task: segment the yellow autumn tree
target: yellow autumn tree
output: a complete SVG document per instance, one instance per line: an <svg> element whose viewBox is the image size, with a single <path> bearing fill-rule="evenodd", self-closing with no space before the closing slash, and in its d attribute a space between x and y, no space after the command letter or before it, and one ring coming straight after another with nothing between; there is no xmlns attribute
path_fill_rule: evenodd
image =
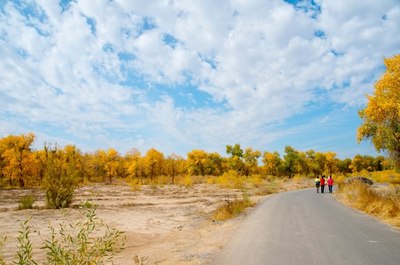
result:
<svg viewBox="0 0 400 265"><path fill-rule="evenodd" d="M93 154L89 156L89 168L88 173L90 181L99 182L104 182L106 181L107 173L106 169L107 157L107 152L101 149L99 150L98 150Z"/></svg>
<svg viewBox="0 0 400 265"><path fill-rule="evenodd" d="M147 176L150 177L150 181L153 182L154 177L161 175L163 167L164 159L164 153L160 152L154 148L152 148L147 151L145 156L144 157L144 165L145 171Z"/></svg>
<svg viewBox="0 0 400 265"><path fill-rule="evenodd" d="M175 177L184 173L185 169L186 161L180 156L175 154L171 154L165 159L164 168L165 173L171 178L171 183L174 184L175 178Z"/></svg>
<svg viewBox="0 0 400 265"><path fill-rule="evenodd" d="M11 135L4 138L0 139L0 150L1 170L1 174L9 183L9 185L23 187L31 184L37 184L39 172L39 162L36 155L32 152L31 147L36 136L32 133L17 136Z"/></svg>
<svg viewBox="0 0 400 265"><path fill-rule="evenodd" d="M262 162L264 163L263 168L263 169L267 175L270 175L277 176L279 172L279 168L280 168L282 164L282 160L279 153L275 151L276 152L269 152L265 151L263 155Z"/></svg>
<svg viewBox="0 0 400 265"><path fill-rule="evenodd" d="M203 176L206 174L206 170L208 162L208 153L203 150L196 149L194 150L193 150L187 154L187 161L188 173L191 175L199 175Z"/></svg>
<svg viewBox="0 0 400 265"><path fill-rule="evenodd" d="M232 156L228 158L228 165L229 169L233 170L242 175L245 173L245 165L243 159L243 151L240 145L240 144L237 143L233 145L226 145L226 153L231 155Z"/></svg>
<svg viewBox="0 0 400 265"><path fill-rule="evenodd" d="M336 153L332 152L328 152L326 153L325 154L326 160L325 169L328 175L331 176L333 174L338 172L338 165L339 161L336 156Z"/></svg>
<svg viewBox="0 0 400 265"><path fill-rule="evenodd" d="M106 174L108 178L108 182L111 183L113 179L117 178L119 174L120 168L121 163L120 162L121 158L119 154L115 149L111 148L109 148L106 154L105 169Z"/></svg>
<svg viewBox="0 0 400 265"><path fill-rule="evenodd" d="M81 151L74 145L66 145L63 150L64 151L68 161L68 163L71 163L72 165L76 170L77 178L80 180L78 181L83 181L84 174L84 170L83 159Z"/></svg>
<svg viewBox="0 0 400 265"><path fill-rule="evenodd" d="M261 152L257 150L253 150L251 147L247 147L244 152L243 156L244 164L244 175L247 176L251 174L257 174L259 170L258 165L258 159L260 158L261 154Z"/></svg>
<svg viewBox="0 0 400 265"><path fill-rule="evenodd" d="M135 179L140 179L142 184L143 184L143 179L145 176L144 160L139 150L135 148L133 148L125 154L125 165L126 171L127 171L130 178Z"/></svg>
<svg viewBox="0 0 400 265"><path fill-rule="evenodd" d="M296 168L296 170L297 174L301 174L307 176L310 174L311 170L311 165L306 153L301 151L298 151L298 156L295 168Z"/></svg>
<svg viewBox="0 0 400 265"><path fill-rule="evenodd" d="M400 53L390 58L383 59L387 70L375 84L375 89L372 95L367 96L368 100L366 107L359 111L359 115L363 121L363 124L357 129L357 139L359 142L366 139L371 140L375 147L379 151L387 151L391 156L398 166L400 166Z"/></svg>

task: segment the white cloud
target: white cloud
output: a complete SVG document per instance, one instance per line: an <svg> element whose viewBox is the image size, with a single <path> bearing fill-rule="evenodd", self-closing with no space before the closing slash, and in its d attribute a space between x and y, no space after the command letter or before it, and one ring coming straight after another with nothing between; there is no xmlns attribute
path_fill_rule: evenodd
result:
<svg viewBox="0 0 400 265"><path fill-rule="evenodd" d="M35 12L27 14L18 7L19 3L8 1L0 12L0 67L0 99L2 115L12 115L16 117L13 125L8 121L0 119L9 128L23 127L20 120L28 120L34 124L47 123L80 139L94 141L93 145L120 141L142 147L163 146L167 149L173 149L172 142L182 140L182 150L189 148L215 149L219 145L235 142L266 144L277 137L280 132L265 132L270 125L304 111L307 105L321 100L356 107L365 103L364 94L371 91L373 82L382 70L382 58L398 52L400 29L400 5L396 0L374 1L317 1L321 6L320 14L308 9L312 6L306 1L300 9L280 0L268 1L157 1L153 2L120 0L114 1L73 1L65 11L54 1L34 1ZM194 102L202 102L192 92L184 91L187 86L196 87L199 91L207 93L215 102L208 106L181 104L175 97L180 94L191 93ZM177 41L173 45L165 42L166 33ZM319 37L315 35L317 31L324 34Z"/></svg>

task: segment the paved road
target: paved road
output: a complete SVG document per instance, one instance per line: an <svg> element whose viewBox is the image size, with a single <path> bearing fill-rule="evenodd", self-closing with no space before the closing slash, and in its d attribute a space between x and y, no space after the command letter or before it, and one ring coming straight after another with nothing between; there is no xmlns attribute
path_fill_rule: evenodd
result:
<svg viewBox="0 0 400 265"><path fill-rule="evenodd" d="M317 194L314 189L288 192L274 195L268 198L254 209L244 221L221 252L212 263L216 265L276 265L300 264L309 265L347 265L400 265L400 232L389 227L370 217L343 206L332 198L331 194Z"/></svg>

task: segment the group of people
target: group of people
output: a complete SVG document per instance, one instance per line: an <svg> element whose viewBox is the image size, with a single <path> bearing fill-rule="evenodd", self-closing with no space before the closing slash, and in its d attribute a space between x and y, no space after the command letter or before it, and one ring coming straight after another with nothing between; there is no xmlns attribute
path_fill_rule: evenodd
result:
<svg viewBox="0 0 400 265"><path fill-rule="evenodd" d="M329 189L329 193L332 193L333 179L330 175L327 180L325 180L325 176L323 174L320 178L317 176L314 181L316 186L317 192L318 194L321 187L321 193L324 193L325 187L326 183L327 184Z"/></svg>

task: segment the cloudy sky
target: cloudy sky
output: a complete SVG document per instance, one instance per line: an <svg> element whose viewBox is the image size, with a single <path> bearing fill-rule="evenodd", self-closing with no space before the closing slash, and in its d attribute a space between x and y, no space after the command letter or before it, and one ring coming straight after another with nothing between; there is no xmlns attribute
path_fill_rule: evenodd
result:
<svg viewBox="0 0 400 265"><path fill-rule="evenodd" d="M45 141L60 144L74 144L85 152L114 147L122 154L134 147L143 152L153 147L167 154L176 153L184 156L194 148L225 155L225 145L237 143L262 151L277 151L283 154L284 145L290 145L299 150L334 151L342 158L362 154L376 154L370 143L357 144L355 137L357 128L361 122L356 112L365 106L367 93L372 93L374 83L384 71L383 59L400 52L400 0L218 0L155 0L60 0L14 1L0 0L0 136L33 132L37 135L36 144L40 149Z"/></svg>

